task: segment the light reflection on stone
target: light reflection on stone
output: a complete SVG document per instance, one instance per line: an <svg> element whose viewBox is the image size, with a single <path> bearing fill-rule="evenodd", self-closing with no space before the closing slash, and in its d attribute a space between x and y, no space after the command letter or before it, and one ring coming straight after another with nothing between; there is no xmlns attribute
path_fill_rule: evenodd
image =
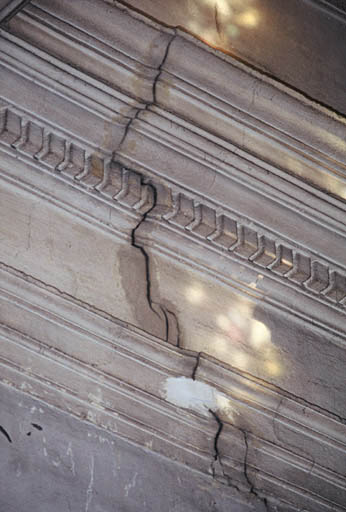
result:
<svg viewBox="0 0 346 512"><path fill-rule="evenodd" d="M259 19L259 15L257 10L253 9L250 9L237 16L236 20L237 24L245 27L252 28L256 27L258 25Z"/></svg>
<svg viewBox="0 0 346 512"><path fill-rule="evenodd" d="M188 288L187 287L186 293L186 297L189 301L190 302L194 304L198 304L203 300L204 296L205 295L203 290L197 285L196 285Z"/></svg>
<svg viewBox="0 0 346 512"><path fill-rule="evenodd" d="M279 376L282 372L281 371L280 365L274 361L267 361L265 365L267 371L269 375L275 377Z"/></svg>
<svg viewBox="0 0 346 512"><path fill-rule="evenodd" d="M264 373L269 377L277 377L283 374L283 369L279 361L278 351L271 339L271 333L268 327L262 322L254 318L255 310L255 303L244 297L239 296L225 307L225 311L214 315L214 327L209 324L210 331L206 330L204 338L199 340L194 346L194 350L205 352L231 365L247 372L257 374L260 368L260 373ZM197 283L186 288L186 296L192 304L200 309L202 316L204 309L208 307L207 294Z"/></svg>
<svg viewBox="0 0 346 512"><path fill-rule="evenodd" d="M225 16L229 16L232 14L231 3L229 0L217 0L217 1L215 4L220 14L224 15Z"/></svg>
<svg viewBox="0 0 346 512"><path fill-rule="evenodd" d="M255 8L256 0L195 0L191 5L189 9L190 19L187 23L187 28L194 34L210 45L216 47L228 45L228 41L237 38L241 33L242 29L254 29L260 22L260 15L259 10Z"/></svg>
<svg viewBox="0 0 346 512"><path fill-rule="evenodd" d="M231 322L229 318L225 315L222 314L217 316L217 323L220 328L224 330L226 330L230 328L231 326Z"/></svg>
<svg viewBox="0 0 346 512"><path fill-rule="evenodd" d="M270 331L263 323L256 320L251 320L251 327L249 339L250 344L256 349L263 347L263 345L270 343L271 339Z"/></svg>

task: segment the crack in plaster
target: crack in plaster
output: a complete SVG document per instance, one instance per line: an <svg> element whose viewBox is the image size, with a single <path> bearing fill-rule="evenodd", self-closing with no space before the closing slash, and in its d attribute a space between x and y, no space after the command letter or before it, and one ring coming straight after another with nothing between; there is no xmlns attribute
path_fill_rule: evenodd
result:
<svg viewBox="0 0 346 512"><path fill-rule="evenodd" d="M270 512L269 503L267 497L264 496L260 494L259 490L256 489L255 485L251 480L249 476L248 467L248 458L249 448L248 435L249 433L244 429L237 428L243 433L244 438L245 448L246 448L244 458L244 475L246 480L250 487L250 488L249 492L257 498L262 501L267 511Z"/></svg>
<svg viewBox="0 0 346 512"><path fill-rule="evenodd" d="M157 204L157 191L152 183L145 183L141 174L142 184L151 188L153 196L153 204L142 216L140 220L131 233L131 246L134 247L140 251L144 258L145 264L146 296L150 308L157 317L165 322L165 341L168 342L172 341L170 338L170 325L169 316L174 317L175 327L177 332L175 344L180 348L180 333L178 321L176 314L166 308L161 304L152 300L152 287L150 271L150 260L149 255L145 248L136 241L136 232L145 221L147 217Z"/></svg>
<svg viewBox="0 0 346 512"><path fill-rule="evenodd" d="M164 55L160 64L157 69L157 73L153 80L152 87L152 101L147 102L144 107L139 107L136 112L134 116L130 119L126 125L125 130L116 152L120 152L123 145L127 137L132 124L139 116L143 112L144 112L157 103L156 92L157 83L161 75L162 71L162 67L163 67L168 56L169 50L172 43L176 36L176 30L174 29L174 33L168 42L165 51Z"/></svg>
<svg viewBox="0 0 346 512"><path fill-rule="evenodd" d="M138 173L141 177L142 184L151 188L153 196L153 204L142 216L136 227L132 230L131 237L131 245L140 251L144 257L145 263L146 295L149 306L155 315L162 319L160 314L157 309L162 313L165 326L165 341L170 342L170 327L171 323L169 317L174 318L174 326L176 331L175 344L181 349L181 338L178 320L176 314L165 307L161 304L153 301L151 290L150 262L149 255L143 246L136 242L136 232L145 221L147 217L157 204L157 192L156 188L151 182L147 182L142 174ZM152 101L146 103L145 107L139 107L134 116L130 119L125 128L124 133L117 149L114 153L114 156L119 153L128 135L133 122L138 119L139 115L157 103L156 92L157 83L160 77L164 65L168 55L171 44L176 36L175 30L166 46L164 54L161 62L157 69L157 73L152 84Z"/></svg>
<svg viewBox="0 0 346 512"><path fill-rule="evenodd" d="M244 493L244 488L240 485L235 484L230 477L226 473L222 461L221 454L219 448L219 440L224 427L224 423L218 414L209 407L208 411L213 417L217 424L217 429L214 438L214 450L213 459L210 467L213 478L240 492ZM270 512L268 499L264 496L261 496L249 476L248 467L248 455L249 451L248 432L232 424L233 427L242 432L244 438L245 450L243 465L243 473L249 488L248 488L247 492L252 495L263 503L267 511ZM192 380L196 382L196 376L200 362L202 352L199 352L196 356L196 364L193 370L192 376ZM221 479L217 472L217 464L221 471Z"/></svg>
<svg viewBox="0 0 346 512"><path fill-rule="evenodd" d="M179 323L175 313L166 309L164 306L152 300L150 270L150 259L148 254L142 245L138 244L136 240L136 232L145 221L150 213L157 205L157 191L153 183L145 182L145 176L141 175L142 184L151 188L153 195L153 204L143 215L131 234L131 245L140 251L145 259L146 278L146 294L148 303L150 308L160 319L162 318L154 306L159 308L164 317L166 332L166 341L169 341L169 331L170 331L168 315L174 316L177 332L177 346L181 349ZM217 470L217 464L218 464L222 474L221 482L241 492L245 490L236 485L226 473L222 463L221 454L219 450L219 440L224 427L224 423L216 412L209 408L208 411L216 421L217 427L214 438L214 448L213 459L211 463L211 470L213 478L220 480ZM157 103L156 90L158 81L161 75L163 67L167 58L171 44L176 36L176 29L174 29L174 33L168 42L163 58L157 69L157 73L152 84L152 101L146 103L144 107L139 107L134 116L127 122L122 138L114 155L120 152L123 145L129 133L133 122L138 119L139 115L144 112ZM243 473L246 481L249 487L248 492L261 501L269 512L269 504L267 498L260 495L254 484L250 479L248 467L249 443L247 431L233 425L237 429L242 432L244 438L245 450L243 465ZM90 468L90 481L86 493L85 511L88 512L93 495L94 471L94 457L92 457ZM196 353L196 362L192 374L192 380L196 382L196 375L200 362L201 352ZM6 431L0 425L0 430L10 443L12 441ZM215 22L219 33L217 5L215 7ZM273 420L274 424L283 398L279 405ZM20 4L19 8L23 7L29 2L26 0ZM342 423L346 423L345 419L335 414ZM72 451L69 445L67 453L72 456ZM315 461L311 461L312 465L310 472L311 473L314 467ZM72 472L74 475L74 462L72 459ZM59 294L64 295L60 290L55 289ZM12 15L18 13L18 9ZM276 430L273 423L274 432ZM310 405L316 405L306 402Z"/></svg>

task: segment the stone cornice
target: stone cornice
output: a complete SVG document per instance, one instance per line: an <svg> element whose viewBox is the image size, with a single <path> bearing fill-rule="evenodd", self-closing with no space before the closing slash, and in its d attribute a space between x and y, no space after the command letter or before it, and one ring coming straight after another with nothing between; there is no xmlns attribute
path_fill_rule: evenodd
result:
<svg viewBox="0 0 346 512"><path fill-rule="evenodd" d="M25 6L30 0L3 0L1 1L0 2L0 23L6 22L8 20L17 13L19 12L19 10L24 8Z"/></svg>
<svg viewBox="0 0 346 512"><path fill-rule="evenodd" d="M106 153L101 151L93 152L91 148L66 138L64 134L51 131L50 127L3 102L0 106L0 143L10 159L12 155L20 160L41 171L67 182L76 188L93 195L92 197L122 212L118 216L118 224L114 221L114 228L129 235L145 211L151 208L153 204L153 193L151 187L142 183L142 177L137 173L125 169L113 161ZM36 189L44 192L43 182L37 184L34 172L30 180ZM132 227L124 225L125 216L131 219ZM11 178L20 181L14 171ZM105 219L100 215L99 220L105 224ZM89 212L93 217L93 210Z"/></svg>
<svg viewBox="0 0 346 512"><path fill-rule="evenodd" d="M220 413L225 426L219 442L224 472L238 488L247 488L243 465L245 450L249 450L247 454L248 471L264 495L270 496L273 489L299 504L303 502L317 511L344 510L342 497L346 492L343 477L342 455L344 451L345 427L338 418L293 396L235 369L224 366L203 354L198 357L196 367L196 354L185 352L126 325L103 317L91 309L76 303L41 284L2 265L0 298L2 315L13 312L11 325L1 328L2 347L1 362L3 381L36 396L44 397L47 402L140 444L187 464L207 474L214 456L215 421L188 410L182 417L180 411L165 400L164 385L167 378L183 375L211 385L229 399L234 413L231 418ZM332 496L336 485L341 501L337 502L319 496L318 487L321 479L328 484ZM336 454L332 457L333 467L325 467L323 445ZM282 472L295 468L294 477L286 481L282 480ZM309 478L301 492L301 480L308 472ZM245 444L243 432L250 430L251 434ZM97 360L90 358L97 346ZM46 334L37 338L38 331Z"/></svg>
<svg viewBox="0 0 346 512"><path fill-rule="evenodd" d="M34 228L37 243L42 212L68 211L77 228L83 223L101 230L100 247L108 237L101 260L94 257L84 271L102 279L99 288L87 282L99 297L110 283L106 302L92 302L95 296L63 293L43 283L54 266L54 280L61 277L60 261L74 257L72 273L80 270L81 253L64 251L64 244L42 271L28 275L1 265L2 379L58 407L149 448L245 490L254 487L268 497L272 491L298 509L304 506L318 512L345 509L346 493L343 462L345 430L342 396L345 338L346 274L345 119L228 57L223 56L179 31L163 30L152 22L101 1L85 0L86 12L67 0L33 1L1 31L0 70L3 80L0 109L0 177L13 204L17 197L40 198L47 208L36 212ZM165 331L169 342L167 311L179 322L177 303L190 314L191 324L177 340L187 339L196 325L203 332L198 309L180 298L159 296L172 288L183 290L192 267L207 289L210 275L215 286L206 301L215 317L206 335L213 339L221 297L246 297L256 309L253 322L272 321L284 326L273 333L273 353L292 363L281 376L266 378L260 352L252 351L259 361L246 372L206 355L184 351L188 343L174 347L133 327L133 323L158 336ZM175 407L165 396L165 380L178 377L198 380L217 389L237 413L231 418L218 413L224 427L221 435L214 417ZM42 238L28 253L28 260L38 255L51 230L47 222ZM121 304L131 307L141 293L142 318L131 310L122 316ZM140 287L134 287L128 264L135 253L133 268L140 269ZM22 219L16 225L23 239L29 228ZM327 386L330 372L334 371L334 390ZM93 245L95 232L91 229L87 239ZM104 267L105 253L115 253ZM17 265L26 273L27 268L18 257ZM4 254L11 257L11 240ZM168 272L171 280L159 287ZM161 304L161 317L152 307ZM304 367L303 357L309 358L310 367ZM320 407L309 402L314 395ZM21 256L23 244L15 246ZM181 274L170 269L176 264ZM214 469L217 458L222 468ZM166 325L161 329L164 312Z"/></svg>
<svg viewBox="0 0 346 512"><path fill-rule="evenodd" d="M204 271L211 272L209 250L214 255L212 272L221 280L225 280L237 286L236 281L249 293L278 307L286 306L288 311L302 312L303 318L314 317L317 325L328 329L331 335L344 336L344 316L333 309L344 311L346 296L346 271L343 267L305 248L281 238L280 234L264 228L236 214L231 214L221 207L203 203L200 199L193 196L174 191L154 180L152 184L157 191L156 205L136 235L138 241L144 245L155 246L155 251L175 251L175 247L179 247L179 254L194 266L198 261ZM124 214L132 216L132 230L138 223L141 215L152 208L154 199L151 186L143 182L143 175L124 168L101 151L94 152L51 131L37 120L32 120L17 109L3 103L0 142L20 159L31 162L54 177L65 180L82 191L87 191L97 201L102 201L120 210L118 222L113 217L115 229L129 237L131 230L123 224ZM239 266L232 267L232 273L225 271L225 257ZM266 277L255 290L251 287L258 274ZM31 179L36 188L42 188L33 175ZM248 274L242 270L238 276L237 267L242 269L245 264ZM315 313L310 299L315 300Z"/></svg>
<svg viewBox="0 0 346 512"><path fill-rule="evenodd" d="M211 141L216 136L220 146L231 144L222 151L245 156L251 160L255 156L268 165L297 175L343 198L345 182L345 151L344 146L345 120L341 117L225 55L221 55L185 34L159 31L157 26L138 16L134 17L115 7L111 8L101 3L96 10L100 19L108 15L111 24L120 15L124 28L117 35L116 44L111 36L109 27L95 23L92 30L88 30L89 16L77 19L73 8L65 6L58 2L39 2L41 9L31 6L13 20L10 28L13 33L32 43L26 43L12 35L3 33L3 37L26 49L25 59L31 58L31 67L47 77L51 74L47 60L53 62L60 72L51 77L58 83L68 83L68 74L99 88L97 99L104 88L111 95L120 94L123 105L117 107L119 121L129 97L141 98L142 104L132 104L133 109L137 108L137 113L154 104L164 110L160 115L167 111L176 115L175 120L184 127L183 119L190 121L192 132L200 127ZM98 44L107 45L107 49L102 48L103 59L97 58L100 64L91 70L87 68L77 71L76 64L79 57L87 64ZM35 41L35 33L30 26L34 18L46 30L50 30L50 36L43 40ZM110 83L106 64L112 62L112 52L117 52L115 81ZM83 39L69 40L64 35L64 23L68 30L76 30L85 38L90 31L87 42ZM148 94L139 94L134 84L146 83L142 72L148 73ZM128 35L141 32L141 45ZM149 59L144 44L156 49ZM59 36L52 48L46 46L55 34ZM86 44L90 46L87 61L82 55ZM7 50L5 41L4 52L9 58L14 50ZM122 74L125 70L131 73L126 79ZM132 59L137 64L129 66L128 59ZM31 45L40 44L40 50ZM227 82L233 87L224 87ZM133 113L124 114L133 118ZM117 141L113 138L114 150ZM184 52L184 59L179 58Z"/></svg>

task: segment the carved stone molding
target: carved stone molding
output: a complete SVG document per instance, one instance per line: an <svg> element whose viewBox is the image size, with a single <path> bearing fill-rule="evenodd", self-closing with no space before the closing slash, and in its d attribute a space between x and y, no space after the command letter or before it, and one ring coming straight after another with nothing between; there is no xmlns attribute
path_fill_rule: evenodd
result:
<svg viewBox="0 0 346 512"><path fill-rule="evenodd" d="M61 135L55 133L38 121L29 119L28 117L3 103L1 107L0 128L0 140L5 146L9 146L22 156L41 163L47 170L60 174L87 189L96 191L111 201L115 201L136 211L141 215L153 206L153 196L151 187L142 183L142 179L139 174L123 168L101 151L95 152L65 138Z"/></svg>
<svg viewBox="0 0 346 512"><path fill-rule="evenodd" d="M177 227L182 228L193 235L206 241L212 245L233 253L238 257L256 265L261 269L266 269L315 295L328 300L345 307L346 289L345 273L338 272L324 263L317 261L293 247L289 247L284 243L267 235L261 234L245 223L222 214L217 215L215 210L181 194L177 194L174 199L172 211L164 214L162 218ZM155 215L155 209L151 212L150 217Z"/></svg>
<svg viewBox="0 0 346 512"><path fill-rule="evenodd" d="M2 348L1 361L1 380L33 396L44 397L46 402L129 439L190 466L205 473L209 472L214 460L214 439L217 426L213 417L186 410L183 417L179 408L171 405L164 396L166 379L184 376L208 384L220 392L229 402L232 413L219 411L224 427L218 441L220 459L224 473L233 485L245 490L249 486L243 471L246 463L248 476L257 488L262 489L261 495L270 498L274 493L299 505L303 503L317 511L344 510L344 497L346 493L342 456L344 452L345 426L338 417L233 368L222 366L211 357L183 351L119 322L105 318L33 280L29 282L23 275L2 266L0 300L2 317L7 325L1 327ZM331 498L318 496L321 479L328 486ZM300 480L308 474L303 493ZM98 355L96 361L92 354L96 346ZM243 432L251 432L245 440ZM326 463L325 450L329 455ZM37 337L38 332L46 334Z"/></svg>
<svg viewBox="0 0 346 512"><path fill-rule="evenodd" d="M270 235L256 230L252 224L220 212L220 208L212 208L182 193L176 193L172 199L168 199L163 209L161 204L156 205L149 217L167 222L189 234L205 241L211 246L225 254L231 253L241 260L244 259L260 271L267 270L304 291L343 308L346 302L346 279L344 270L340 270L327 261L320 261L313 256ZM1 112L0 141L22 154L42 163L46 168L74 181L87 189L95 191L109 199L132 208L140 214L152 209L154 201L152 188L144 183L141 175L125 168L100 151L93 153L73 142L63 138L4 103ZM160 196L171 197L172 193L169 188L160 186ZM153 188L158 187L153 180Z"/></svg>
<svg viewBox="0 0 346 512"><path fill-rule="evenodd" d="M84 5L66 0L34 0L1 29L0 71L4 77L0 103L0 206L7 221L3 224L0 266L1 380L56 407L175 460L237 489L257 511L271 503L280 512L309 509L315 512L344 511L346 499L344 458L345 444L345 404L346 208L345 119L228 56L223 56L180 31L163 28L123 7L96 0L84 0ZM206 386L224 407L201 409L174 401L166 389L177 381Z"/></svg>

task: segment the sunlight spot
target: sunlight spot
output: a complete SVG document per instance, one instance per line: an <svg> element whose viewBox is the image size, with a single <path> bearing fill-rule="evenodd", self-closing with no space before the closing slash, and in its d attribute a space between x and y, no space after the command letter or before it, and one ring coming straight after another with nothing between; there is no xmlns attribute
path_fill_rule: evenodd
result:
<svg viewBox="0 0 346 512"><path fill-rule="evenodd" d="M200 29L200 25L193 20L190 20L187 24L188 29L192 32L198 33Z"/></svg>
<svg viewBox="0 0 346 512"><path fill-rule="evenodd" d="M338 192L340 196L341 197L345 199L346 199L346 187L341 187Z"/></svg>
<svg viewBox="0 0 346 512"><path fill-rule="evenodd" d="M281 373L281 369L279 365L274 361L270 361L265 364L265 367L267 371L270 376L279 376Z"/></svg>
<svg viewBox="0 0 346 512"><path fill-rule="evenodd" d="M205 295L203 290L199 287L195 286L193 287L189 287L186 291L186 296L189 301L190 302L194 304L199 304L203 299Z"/></svg>
<svg viewBox="0 0 346 512"><path fill-rule="evenodd" d="M217 320L217 324L221 329L226 330L230 329L231 325L231 322L229 318L225 315L218 315Z"/></svg>
<svg viewBox="0 0 346 512"><path fill-rule="evenodd" d="M249 28L253 28L258 25L259 17L258 12L254 9L250 9L239 15L237 17L237 23L242 26L244 26Z"/></svg>
<svg viewBox="0 0 346 512"><path fill-rule="evenodd" d="M265 344L269 342L271 337L269 329L267 328L265 324L256 320L252 320L249 341L254 348L259 349Z"/></svg>
<svg viewBox="0 0 346 512"><path fill-rule="evenodd" d="M232 11L230 7L229 2L228 0L217 0L216 6L217 6L219 12L223 15L224 15L228 16L232 14Z"/></svg>

